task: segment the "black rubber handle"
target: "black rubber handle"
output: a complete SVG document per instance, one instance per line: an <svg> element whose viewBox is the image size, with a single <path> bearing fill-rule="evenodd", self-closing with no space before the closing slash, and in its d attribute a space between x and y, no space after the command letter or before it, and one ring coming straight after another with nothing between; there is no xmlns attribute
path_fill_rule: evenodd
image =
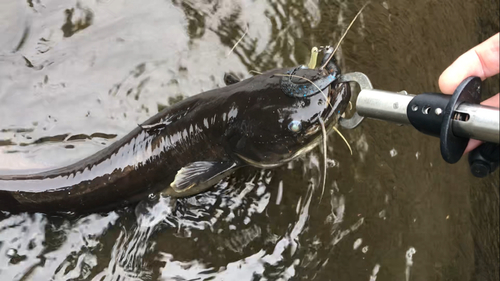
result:
<svg viewBox="0 0 500 281"><path fill-rule="evenodd" d="M490 143L484 143L469 153L468 161L469 161L471 173L475 176L481 178L485 177L496 170L498 168L500 160L500 146L496 144Z"/></svg>
<svg viewBox="0 0 500 281"><path fill-rule="evenodd" d="M441 153L444 160L451 164L458 162L462 156L470 139L455 136L452 131L452 123L456 110L460 104L465 102L471 104L479 104L481 97L481 79L478 77L469 77L462 81L453 94L444 112L443 121L441 129L440 141L441 147Z"/></svg>
<svg viewBox="0 0 500 281"><path fill-rule="evenodd" d="M445 161L452 164L458 162L461 158L469 142L469 138L459 137L455 136L452 131L452 123L454 118L456 118L456 110L461 103L476 104L480 104L481 92L481 79L478 77L468 77L460 84L452 95L446 95L439 93L425 93L415 96L408 105L407 110L407 115L410 122L416 129L423 133L440 138L441 155ZM486 143L473 150L469 155L469 161L471 168L471 172L477 177L484 177L494 171L499 166L499 145L496 144Z"/></svg>
<svg viewBox="0 0 500 281"><path fill-rule="evenodd" d="M415 96L410 102L407 108L407 115L410 122L416 129L423 133L436 137L440 137L443 120L443 113L452 96L439 93L424 93Z"/></svg>

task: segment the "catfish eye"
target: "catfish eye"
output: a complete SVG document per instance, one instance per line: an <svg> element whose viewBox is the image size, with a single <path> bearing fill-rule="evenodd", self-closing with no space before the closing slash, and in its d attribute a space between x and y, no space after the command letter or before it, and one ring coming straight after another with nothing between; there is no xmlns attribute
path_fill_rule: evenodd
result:
<svg viewBox="0 0 500 281"><path fill-rule="evenodd" d="M299 132L302 128L302 123L300 121L294 120L289 123L288 128L289 130L295 133Z"/></svg>

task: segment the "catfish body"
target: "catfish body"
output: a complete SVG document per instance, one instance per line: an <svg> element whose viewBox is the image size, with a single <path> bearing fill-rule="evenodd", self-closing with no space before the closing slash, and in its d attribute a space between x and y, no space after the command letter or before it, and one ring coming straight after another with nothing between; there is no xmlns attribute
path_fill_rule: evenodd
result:
<svg viewBox="0 0 500 281"><path fill-rule="evenodd" d="M219 89L212 90L190 97L163 110L108 147L74 164L56 169L27 175L0 175L0 210L15 212L81 212L96 211L129 204L143 199L149 194L164 191L168 196L183 197L199 193L236 169L247 164L264 167L270 163L280 165L311 149L319 136L314 119L321 116L333 123L335 113L344 112L347 98L343 95L332 95L328 97L319 95L300 100L284 95L280 88L281 77L274 74L286 73L287 69L277 69ZM290 132L287 126L291 119L298 120L304 124L301 132ZM337 99L336 108L328 108L327 104Z"/></svg>

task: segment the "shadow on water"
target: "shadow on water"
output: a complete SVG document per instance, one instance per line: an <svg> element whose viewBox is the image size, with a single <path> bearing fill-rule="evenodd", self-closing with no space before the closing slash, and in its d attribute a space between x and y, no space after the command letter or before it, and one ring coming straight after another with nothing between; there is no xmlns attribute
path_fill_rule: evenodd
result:
<svg viewBox="0 0 500 281"><path fill-rule="evenodd" d="M409 128L367 119L357 130L342 131L355 151L352 157L338 135L329 136L327 191L320 202L321 154L318 149L284 167L271 170L242 169L207 192L178 201L176 211L172 211L170 202L153 196L137 206L82 217L0 213L0 274L3 280L498 280L499 248L499 172L481 181L470 175L465 159L454 165L448 165L440 158L438 142ZM307 0L291 1L119 1L37 1L24 2L4 1L0 6L0 169L36 169L66 165L105 147L163 108L185 97L222 86L224 72L232 72L243 78L251 76L250 70L260 71L307 62L311 46L335 45L349 22L364 2ZM336 57L344 72L359 71L366 73L376 88L414 93L438 90L437 77L455 58L499 30L499 1L425 1L390 0L371 2L343 43ZM485 94L499 93L498 76L485 81ZM239 45L230 53L231 48L244 35Z"/></svg>

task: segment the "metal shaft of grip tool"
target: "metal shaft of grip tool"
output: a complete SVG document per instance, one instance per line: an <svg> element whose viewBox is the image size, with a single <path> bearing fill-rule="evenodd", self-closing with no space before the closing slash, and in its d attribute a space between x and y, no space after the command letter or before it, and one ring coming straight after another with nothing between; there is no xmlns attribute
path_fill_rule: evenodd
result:
<svg viewBox="0 0 500 281"><path fill-rule="evenodd" d="M493 143L500 143L500 111L496 108L475 104L461 103L455 111L461 116L467 116L466 121L459 118L452 120L452 126L453 134L459 137L470 138ZM407 107L415 95L410 95L401 93L377 90L373 89L362 89L357 98L356 107L357 111L361 116L403 124L411 124L407 115ZM441 114L443 109L436 109L427 114Z"/></svg>
<svg viewBox="0 0 500 281"><path fill-rule="evenodd" d="M373 90L362 90L358 95L356 104L356 108L360 115L371 118L403 124L411 124L407 115L407 109L408 105L414 96L400 93L371 89Z"/></svg>

